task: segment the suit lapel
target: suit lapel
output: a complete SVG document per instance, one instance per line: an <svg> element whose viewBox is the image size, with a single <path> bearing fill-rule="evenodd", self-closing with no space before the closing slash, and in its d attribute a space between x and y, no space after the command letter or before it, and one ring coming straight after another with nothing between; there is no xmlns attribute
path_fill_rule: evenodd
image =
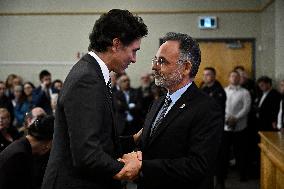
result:
<svg viewBox="0 0 284 189"><path fill-rule="evenodd" d="M155 133L150 137L149 144L150 145L156 140L163 131L165 131L165 130L174 119L184 111L188 109L190 109L190 102L194 97L195 93L196 95L196 90L197 88L194 82L193 82L191 86L186 90L170 110L165 117L162 122L158 127Z"/></svg>
<svg viewBox="0 0 284 189"><path fill-rule="evenodd" d="M142 141L144 145L146 145L149 139L150 135L150 131L153 123L160 109L163 104L165 97L166 96L164 96L160 98L160 99L153 103L152 107L147 115L147 117L144 124L142 137L141 141Z"/></svg>
<svg viewBox="0 0 284 189"><path fill-rule="evenodd" d="M101 69L98 63L95 58L88 54L86 54L82 59L88 62L92 65L93 65L100 79L103 81L104 85L103 89L105 94L106 94L107 98L107 102L109 107L111 111L111 115L113 124L112 124L114 131L114 136L116 140L117 138L117 130L116 121L114 119L114 114L113 105L112 101L113 97L111 98L109 98L109 91L108 87L105 83L104 77Z"/></svg>

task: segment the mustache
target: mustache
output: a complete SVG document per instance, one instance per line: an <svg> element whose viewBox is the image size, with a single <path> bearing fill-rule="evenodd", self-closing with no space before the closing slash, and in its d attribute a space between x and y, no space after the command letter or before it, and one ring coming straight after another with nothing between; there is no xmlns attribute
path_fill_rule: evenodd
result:
<svg viewBox="0 0 284 189"><path fill-rule="evenodd" d="M162 76L161 73L160 73L156 71L153 73L154 77L161 77Z"/></svg>

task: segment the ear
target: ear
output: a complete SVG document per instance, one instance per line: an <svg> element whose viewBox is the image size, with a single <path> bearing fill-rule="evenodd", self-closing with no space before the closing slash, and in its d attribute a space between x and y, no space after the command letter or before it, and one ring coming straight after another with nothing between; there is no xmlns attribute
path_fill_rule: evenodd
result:
<svg viewBox="0 0 284 189"><path fill-rule="evenodd" d="M191 71L192 67L192 63L188 60L187 61L183 63L185 67L184 71L184 75L189 75Z"/></svg>
<svg viewBox="0 0 284 189"><path fill-rule="evenodd" d="M121 43L120 39L116 38L115 37L112 41L113 44L112 47L111 47L114 52L116 52L120 49Z"/></svg>

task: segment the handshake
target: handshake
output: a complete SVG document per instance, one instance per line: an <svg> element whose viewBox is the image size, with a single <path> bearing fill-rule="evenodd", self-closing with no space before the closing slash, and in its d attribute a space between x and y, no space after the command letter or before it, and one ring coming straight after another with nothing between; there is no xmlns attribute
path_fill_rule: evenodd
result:
<svg viewBox="0 0 284 189"><path fill-rule="evenodd" d="M126 154L123 155L122 158L119 158L118 161L122 162L125 164L124 166L119 173L116 174L113 178L117 180L130 180L132 181L138 178L139 174L142 164L142 152L140 151L136 151L138 152L133 152Z"/></svg>

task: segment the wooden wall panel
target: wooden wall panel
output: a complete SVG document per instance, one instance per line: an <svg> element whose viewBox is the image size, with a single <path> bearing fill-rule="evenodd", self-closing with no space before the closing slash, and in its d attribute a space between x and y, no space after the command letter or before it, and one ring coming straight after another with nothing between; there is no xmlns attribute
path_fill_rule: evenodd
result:
<svg viewBox="0 0 284 189"><path fill-rule="evenodd" d="M230 72L235 66L240 65L244 66L244 67L249 74L249 76L252 76L253 54L253 46L252 42L241 42L243 48L238 48L234 49L228 47L228 43L224 42L199 42L200 47L201 51L201 59L202 59L198 74L197 75L195 80L199 86L202 80L203 70L206 67L210 66L215 68L217 72L217 78L221 83L224 87L228 85L228 76Z"/></svg>

